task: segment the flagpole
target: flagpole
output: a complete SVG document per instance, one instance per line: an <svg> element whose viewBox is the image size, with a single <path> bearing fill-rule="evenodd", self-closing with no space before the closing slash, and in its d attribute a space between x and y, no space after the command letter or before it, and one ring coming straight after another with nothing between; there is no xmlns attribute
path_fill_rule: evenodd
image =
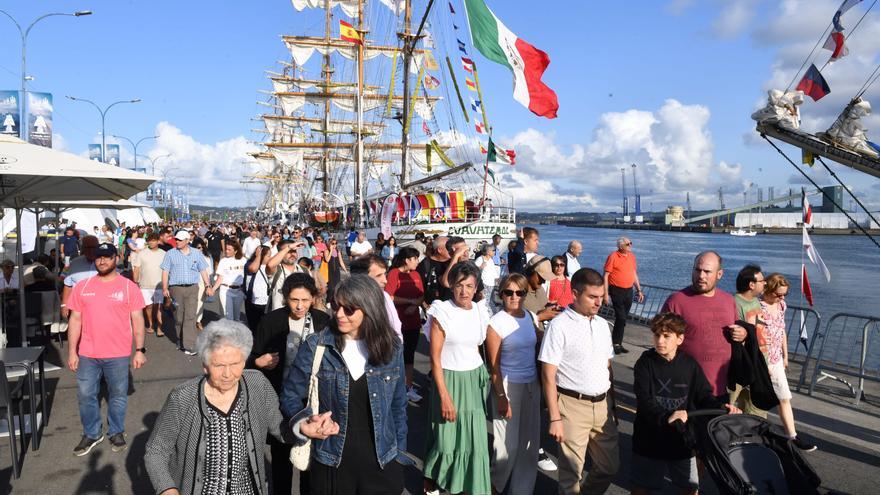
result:
<svg viewBox="0 0 880 495"><path fill-rule="evenodd" d="M480 207L481 213L486 200L487 192L488 175L489 167L489 151L487 148L486 158L484 167L483 190L481 199L480 203ZM489 136L489 143L492 143L492 128L487 128Z"/></svg>

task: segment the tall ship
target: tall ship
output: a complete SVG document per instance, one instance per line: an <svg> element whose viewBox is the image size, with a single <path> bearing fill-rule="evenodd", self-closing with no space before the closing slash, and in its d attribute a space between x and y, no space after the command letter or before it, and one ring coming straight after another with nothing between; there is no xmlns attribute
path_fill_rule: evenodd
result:
<svg viewBox="0 0 880 495"><path fill-rule="evenodd" d="M265 183L268 191L257 213L270 221L327 228L331 233L363 228L373 238L381 231L406 243L418 233L462 236L471 244L497 234L506 239L516 238L516 212L513 198L495 183L493 168L513 162L515 155L485 140L491 133L475 63L467 56L469 35L464 13L455 14L451 3L408 0L292 0L299 26L311 27L312 33L281 36L290 58L278 62L276 70L266 71L271 87L262 92L259 135L261 150L252 154L260 170L246 180Z"/></svg>

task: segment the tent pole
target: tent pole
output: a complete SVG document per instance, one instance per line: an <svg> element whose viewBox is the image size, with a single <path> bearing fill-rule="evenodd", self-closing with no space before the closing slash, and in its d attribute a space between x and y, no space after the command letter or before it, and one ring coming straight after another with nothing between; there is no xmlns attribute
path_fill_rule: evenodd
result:
<svg viewBox="0 0 880 495"><path fill-rule="evenodd" d="M22 221L22 208L15 208L17 236L16 237L16 257L18 273L18 293L20 320L21 346L25 348L27 342L25 297L24 288L23 250Z"/></svg>

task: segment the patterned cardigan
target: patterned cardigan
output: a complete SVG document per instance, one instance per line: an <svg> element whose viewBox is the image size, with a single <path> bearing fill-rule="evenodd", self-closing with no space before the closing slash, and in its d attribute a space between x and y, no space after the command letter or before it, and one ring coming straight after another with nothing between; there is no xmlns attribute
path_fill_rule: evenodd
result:
<svg viewBox="0 0 880 495"><path fill-rule="evenodd" d="M206 377L202 376L188 381L174 388L165 403L146 446L145 461L148 474L157 494L176 487L182 495L197 495L202 493L206 443L207 405L204 394L204 384ZM279 440L290 443L294 437L282 423L278 397L268 381L260 371L244 370L239 382L245 406L244 416L250 469L257 484L255 493L262 494L269 492L266 480L264 450L268 433Z"/></svg>

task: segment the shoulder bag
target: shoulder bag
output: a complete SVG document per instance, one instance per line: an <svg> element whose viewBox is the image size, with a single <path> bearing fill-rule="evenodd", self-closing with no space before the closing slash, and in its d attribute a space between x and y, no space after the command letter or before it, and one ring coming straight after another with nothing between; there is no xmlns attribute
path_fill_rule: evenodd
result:
<svg viewBox="0 0 880 495"><path fill-rule="evenodd" d="M314 357L309 381L307 405L312 410L315 415L319 410L318 380L317 375L321 363L325 348L323 345L318 345ZM308 439L304 444L291 447L289 459L296 470L303 471L308 470L311 458L311 448L312 440Z"/></svg>

